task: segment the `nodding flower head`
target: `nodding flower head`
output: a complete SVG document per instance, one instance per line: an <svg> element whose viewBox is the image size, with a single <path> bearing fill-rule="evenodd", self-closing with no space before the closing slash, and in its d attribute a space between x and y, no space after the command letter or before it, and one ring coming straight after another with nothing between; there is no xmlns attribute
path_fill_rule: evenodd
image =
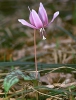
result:
<svg viewBox="0 0 76 100"><path fill-rule="evenodd" d="M22 23L24 25L30 27L34 29L39 29L40 31L40 33L43 38L44 41L46 39L45 36L46 33L44 28L48 27L54 20L59 14L59 11L55 12L51 21L49 23L48 21L48 17L45 9L42 3L40 3L38 14L35 10L31 9L33 10L28 9L30 10L29 20L30 22L29 24L26 20L22 19L18 19L18 21Z"/></svg>

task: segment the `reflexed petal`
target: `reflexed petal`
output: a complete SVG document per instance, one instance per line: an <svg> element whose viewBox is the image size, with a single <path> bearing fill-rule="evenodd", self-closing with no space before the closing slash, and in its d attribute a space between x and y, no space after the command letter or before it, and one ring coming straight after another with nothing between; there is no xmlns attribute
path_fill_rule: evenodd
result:
<svg viewBox="0 0 76 100"><path fill-rule="evenodd" d="M32 28L37 29L37 28L29 23L23 19L18 19L18 21L22 23L24 25Z"/></svg>
<svg viewBox="0 0 76 100"><path fill-rule="evenodd" d="M35 26L32 16L32 12L30 10L30 14L29 19L31 24Z"/></svg>
<svg viewBox="0 0 76 100"><path fill-rule="evenodd" d="M51 21L52 22L53 22L55 18L59 15L59 11L55 12Z"/></svg>
<svg viewBox="0 0 76 100"><path fill-rule="evenodd" d="M42 28L43 26L43 24L41 20L35 10L32 10L32 16L34 23L37 28Z"/></svg>
<svg viewBox="0 0 76 100"><path fill-rule="evenodd" d="M40 5L39 9L38 14L43 23L44 27L45 26L48 24L48 17L45 9L42 3L40 3Z"/></svg>
<svg viewBox="0 0 76 100"><path fill-rule="evenodd" d="M55 12L51 21L49 24L51 24L54 20L59 14L59 11Z"/></svg>

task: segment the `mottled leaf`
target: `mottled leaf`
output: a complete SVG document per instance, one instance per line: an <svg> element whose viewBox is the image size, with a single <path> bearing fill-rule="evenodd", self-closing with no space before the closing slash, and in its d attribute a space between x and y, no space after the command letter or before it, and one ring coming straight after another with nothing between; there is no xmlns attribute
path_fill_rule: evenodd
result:
<svg viewBox="0 0 76 100"><path fill-rule="evenodd" d="M11 86L12 86L18 82L19 82L19 78L21 78L21 77L25 80L31 80L33 79L28 76L29 75L25 75L19 70L15 70L17 71L14 71L9 74L5 77L3 85L6 92L8 92Z"/></svg>

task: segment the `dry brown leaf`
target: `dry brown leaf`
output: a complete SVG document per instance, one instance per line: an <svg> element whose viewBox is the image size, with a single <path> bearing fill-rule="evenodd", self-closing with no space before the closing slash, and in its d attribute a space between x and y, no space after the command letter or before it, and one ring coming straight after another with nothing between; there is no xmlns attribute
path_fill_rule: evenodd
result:
<svg viewBox="0 0 76 100"><path fill-rule="evenodd" d="M10 59L11 59L13 55L12 54L13 50L11 49L0 49L0 61L5 61L3 60L10 61Z"/></svg>
<svg viewBox="0 0 76 100"><path fill-rule="evenodd" d="M58 73L50 73L45 75L41 77L40 78L40 82L50 85L56 83L62 83L66 81L69 80L71 81L66 82L68 83L68 82L72 81L71 82L75 80L75 79L74 78L72 74ZM74 80L72 80L70 79L74 79Z"/></svg>
<svg viewBox="0 0 76 100"><path fill-rule="evenodd" d="M59 86L63 88L69 87L73 85L74 86L75 85L76 87L76 81L71 83L65 84L63 83Z"/></svg>

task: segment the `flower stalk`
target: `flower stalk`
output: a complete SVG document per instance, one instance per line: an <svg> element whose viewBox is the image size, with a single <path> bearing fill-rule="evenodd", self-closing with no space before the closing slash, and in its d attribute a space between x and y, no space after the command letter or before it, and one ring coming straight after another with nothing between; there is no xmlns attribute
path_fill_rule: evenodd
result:
<svg viewBox="0 0 76 100"><path fill-rule="evenodd" d="M37 59L36 46L36 30L34 28L34 46L35 58L35 63L36 75L36 79L38 77L37 64Z"/></svg>

